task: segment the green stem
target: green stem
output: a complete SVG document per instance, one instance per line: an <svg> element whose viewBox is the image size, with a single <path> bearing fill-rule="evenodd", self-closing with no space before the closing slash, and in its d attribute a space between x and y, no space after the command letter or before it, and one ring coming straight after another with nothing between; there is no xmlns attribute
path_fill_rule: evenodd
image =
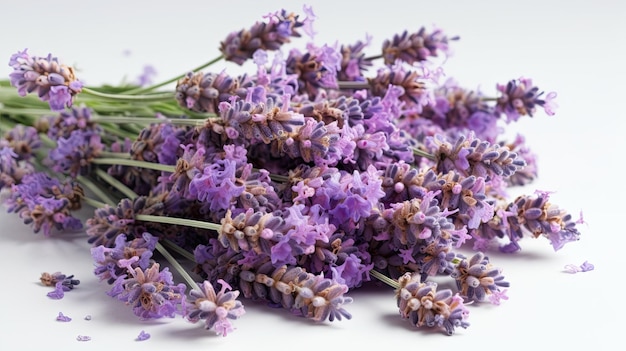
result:
<svg viewBox="0 0 626 351"><path fill-rule="evenodd" d="M127 197L132 200L136 199L138 196L133 190L129 188L118 180L113 177L103 170L98 168L95 172L95 175L101 178L110 185L118 190Z"/></svg>
<svg viewBox="0 0 626 351"><path fill-rule="evenodd" d="M437 159L435 155L429 153L417 148L414 148L413 150L413 154L417 156L425 157L426 158L434 161Z"/></svg>
<svg viewBox="0 0 626 351"><path fill-rule="evenodd" d="M180 247L170 240L162 237L161 241L163 241L164 246L165 246L192 262L195 262L195 256L190 252Z"/></svg>
<svg viewBox="0 0 626 351"><path fill-rule="evenodd" d="M126 159L130 159L131 155L128 153L121 152L117 152L101 151L99 155L100 157L107 158Z"/></svg>
<svg viewBox="0 0 626 351"><path fill-rule="evenodd" d="M125 93L129 94L141 94L152 91L161 87L177 81L185 76L188 73L185 73L165 81L149 87L130 90ZM221 55L214 59L191 70L193 72L199 71L219 61L225 57Z"/></svg>
<svg viewBox="0 0 626 351"><path fill-rule="evenodd" d="M369 82L365 82L347 81L339 81L337 82L339 90L340 89L368 89L372 86L370 86Z"/></svg>
<svg viewBox="0 0 626 351"><path fill-rule="evenodd" d="M113 116L97 116L90 119L93 121L99 122L120 124L133 123L139 124L168 123L179 125L204 126L206 120L200 119L167 118L137 117Z"/></svg>
<svg viewBox="0 0 626 351"><path fill-rule="evenodd" d="M161 216L147 215L143 214L135 215L135 219L141 221L160 223L167 224L179 225L197 228L204 229L219 231L221 227L221 225L209 222L180 218Z"/></svg>
<svg viewBox="0 0 626 351"><path fill-rule="evenodd" d="M110 100L127 101L145 101L143 102L158 101L169 100L174 98L174 93L165 93L145 95L112 94L106 93L96 91L89 88L82 88L82 93L85 94L101 98Z"/></svg>
<svg viewBox="0 0 626 351"><path fill-rule="evenodd" d="M369 274L377 279L382 282L394 288L394 289L398 289L400 287L399 286L398 282L394 280L375 270L371 270L370 269Z"/></svg>
<svg viewBox="0 0 626 351"><path fill-rule="evenodd" d="M381 54L372 56L370 56L363 59L367 61L372 61L378 59L383 58L383 55Z"/></svg>
<svg viewBox="0 0 626 351"><path fill-rule="evenodd" d="M92 160L92 164L113 165L117 165L137 167L149 169L166 172L173 173L175 172L176 168L175 166L161 164L142 161L126 159L112 158L96 158Z"/></svg>
<svg viewBox="0 0 626 351"><path fill-rule="evenodd" d="M111 206L115 206L116 202L112 199L99 187L90 179L86 177L80 175L75 179L92 192L105 203Z"/></svg>
<svg viewBox="0 0 626 351"><path fill-rule="evenodd" d="M83 197L82 200L86 204L95 208L101 208L107 205L106 203L100 201L87 197Z"/></svg>
<svg viewBox="0 0 626 351"><path fill-rule="evenodd" d="M200 290L195 280L191 277L187 271L167 250L160 242L157 242L155 247L158 252L169 262L172 267L178 271L181 276L187 283L191 289Z"/></svg>

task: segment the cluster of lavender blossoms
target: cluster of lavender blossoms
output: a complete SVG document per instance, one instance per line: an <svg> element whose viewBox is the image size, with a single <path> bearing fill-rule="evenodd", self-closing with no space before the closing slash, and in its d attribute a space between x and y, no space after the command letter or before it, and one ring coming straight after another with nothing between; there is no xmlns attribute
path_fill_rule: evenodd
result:
<svg viewBox="0 0 626 351"><path fill-rule="evenodd" d="M449 334L469 326L467 303L502 303L510 283L486 255L493 249L512 254L522 249L521 239L545 237L556 251L579 238L578 219L549 201L549 192L542 191L508 200L506 188L530 184L538 174L534 155L520 134L515 140L502 140L504 127L524 116L535 116L537 106L554 115L556 93L545 94L526 77L495 85L494 96L462 87L452 79L439 83L442 69L434 58L445 56L457 36L448 37L441 29L406 31L385 41L379 53L365 55L372 38L350 44L319 45L309 42L304 49L283 50L302 30L312 38L315 13L305 6L305 17L283 10L270 14L249 28L230 33L219 45L220 58L240 65L252 59L256 71L235 77L224 72L188 72L178 77L175 90L155 94L154 87L83 88L72 68L51 57L32 57L24 50L10 57L10 83L21 97L33 93L57 112L29 117L1 110L3 136L0 142L0 188L8 193L4 203L36 231L50 237L84 228L95 266L94 274L109 285L108 295L126 303L141 320L181 315L224 336L235 330L231 322L245 314L241 298L262 301L317 322L351 319L349 292L377 280L394 287L400 316L418 328L437 328ZM84 223L72 214L84 204L96 209ZM57 281L61 289L74 287L71 277L46 276L46 281ZM449 277L457 289L438 289L433 278ZM171 269L177 270L186 283L175 282ZM12 99L0 102L10 108Z"/></svg>

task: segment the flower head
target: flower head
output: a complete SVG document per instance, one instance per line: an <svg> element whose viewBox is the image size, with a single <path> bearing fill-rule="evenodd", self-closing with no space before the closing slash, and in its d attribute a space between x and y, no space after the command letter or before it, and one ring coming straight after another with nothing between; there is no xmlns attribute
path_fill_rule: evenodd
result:
<svg viewBox="0 0 626 351"><path fill-rule="evenodd" d="M248 29L243 29L228 35L225 40L220 43L220 49L226 60L232 61L241 65L247 60L253 57L254 52L259 49L268 50L277 50L284 44L289 43L291 37L299 37L302 35L296 30L306 24L299 20L299 15L282 10L266 15L268 22L258 22ZM308 18L312 19L311 15L308 12Z"/></svg>
<svg viewBox="0 0 626 351"><path fill-rule="evenodd" d="M24 51L18 52L11 57L9 64L14 70L10 75L11 84L18 89L18 92L22 97L29 93L36 93L42 101L48 102L52 111L59 111L72 106L75 95L81 92L83 84L76 79L73 68L64 64L59 63L58 59L50 54L46 57L29 56L26 48Z"/></svg>
<svg viewBox="0 0 626 351"><path fill-rule="evenodd" d="M205 281L196 289L191 290L187 302L187 313L186 318L194 323L204 319L206 329L213 328L218 335L226 336L234 330L229 319L237 319L245 313L244 307L241 302L237 300L240 292L235 290L223 280L219 279L218 282L222 287L220 291L216 293L215 289L209 281Z"/></svg>
<svg viewBox="0 0 626 351"><path fill-rule="evenodd" d="M151 319L165 317L173 317L178 312L184 298L185 285L181 284L175 285L172 279L172 275L166 267L161 271L159 263L154 263L150 268L146 269L128 267L128 276L125 275L118 278L115 282L113 287L109 293L112 296L132 307L134 314L144 319Z"/></svg>

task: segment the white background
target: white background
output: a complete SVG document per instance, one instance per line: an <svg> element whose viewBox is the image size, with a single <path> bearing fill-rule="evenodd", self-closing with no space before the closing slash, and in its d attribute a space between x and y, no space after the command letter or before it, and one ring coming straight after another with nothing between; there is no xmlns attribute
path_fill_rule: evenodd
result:
<svg viewBox="0 0 626 351"><path fill-rule="evenodd" d="M349 347L464 350L505 349L616 349L624 318L622 254L625 241L623 205L624 117L624 43L626 5L617 1L386 1L309 1L318 16L316 43L352 43L369 33L375 38L368 52L375 55L383 40L401 31L436 25L451 35L460 35L462 40L452 43L454 54L444 66L446 73L468 88L480 87L485 93L494 92L495 84L525 75L545 90L558 92L558 113L550 118L542 113L509 126L509 132L523 132L530 147L538 154L539 179L522 193L532 193L535 189L555 191L550 200L576 215L582 210L587 223L579 227L583 238L555 253L546 239L522 240L523 251L514 255L490 255L511 283L510 299L499 306L470 306L470 327L451 336L415 329L398 316L392 291L384 287L366 287L350 293L356 302L348 306L353 320L318 324L245 300L247 314L234 323L238 329L225 339L181 319L140 322L127 307L105 295L106 284L97 283L84 234L46 238L36 235L13 214L0 210L0 266L3 284L0 290L0 350L50 349L55 350L102 349L133 349L241 350L245 347L306 350ZM113 83L139 75L144 64L151 64L158 70L158 79L168 79L218 56L218 44L229 32L247 27L264 14L282 8L301 13L301 2L289 1L71 1L3 1L0 5L0 62L26 47L32 55L44 56L49 52L79 69L79 77L88 84ZM37 280L43 271L75 274L82 283L62 300L51 300ZM580 264L588 259L597 270L573 275L562 272L566 264ZM59 311L74 318L69 324L54 321ZM143 343L134 340L142 329L153 336ZM236 74L242 70L233 64L215 65ZM77 334L92 336L92 341L82 343L75 340ZM11 71L7 65L0 75L6 77ZM293 43L303 47L306 39ZM82 319L89 314L92 321Z"/></svg>

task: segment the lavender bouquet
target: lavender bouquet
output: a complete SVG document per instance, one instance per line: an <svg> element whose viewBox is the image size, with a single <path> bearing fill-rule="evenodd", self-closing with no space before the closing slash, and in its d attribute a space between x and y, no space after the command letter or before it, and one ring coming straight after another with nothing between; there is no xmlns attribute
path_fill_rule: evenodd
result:
<svg viewBox="0 0 626 351"><path fill-rule="evenodd" d="M449 335L470 325L467 304L501 304L509 285L499 264L490 261L489 252L517 253L526 238L545 239L556 251L579 238L578 219L551 202L545 190L510 198L509 189L530 184L537 176L535 157L522 135L506 141L504 128L540 112L554 116L556 92L545 92L526 77L504 80L490 92L468 89L443 74L448 50L460 37L424 27L391 36L380 48L370 48L369 39L349 44L320 44L313 41L315 13L306 5L300 14L280 9L247 28L230 33L216 46L220 55L202 66L158 84L126 84L89 87L82 83L75 70L54 56L34 56L26 48L9 58L9 80L0 82L0 182L6 206L36 232L52 238L71 231L83 231L90 245L95 271L110 296L128 305L140 320L180 316L225 336L233 331L232 321L244 315L244 300L260 300L318 323L349 318L350 291L375 282L389 285L396 298L400 317L418 328L437 328ZM74 277L59 273L41 277L60 299L79 282ZM210 71L211 65L221 60L254 68L250 72L235 76L226 71ZM75 213L84 206L93 207L93 215L85 219ZM457 289L440 289L436 281L449 279ZM298 39L306 42L305 48L284 50ZM172 269L184 282L175 282Z"/></svg>

